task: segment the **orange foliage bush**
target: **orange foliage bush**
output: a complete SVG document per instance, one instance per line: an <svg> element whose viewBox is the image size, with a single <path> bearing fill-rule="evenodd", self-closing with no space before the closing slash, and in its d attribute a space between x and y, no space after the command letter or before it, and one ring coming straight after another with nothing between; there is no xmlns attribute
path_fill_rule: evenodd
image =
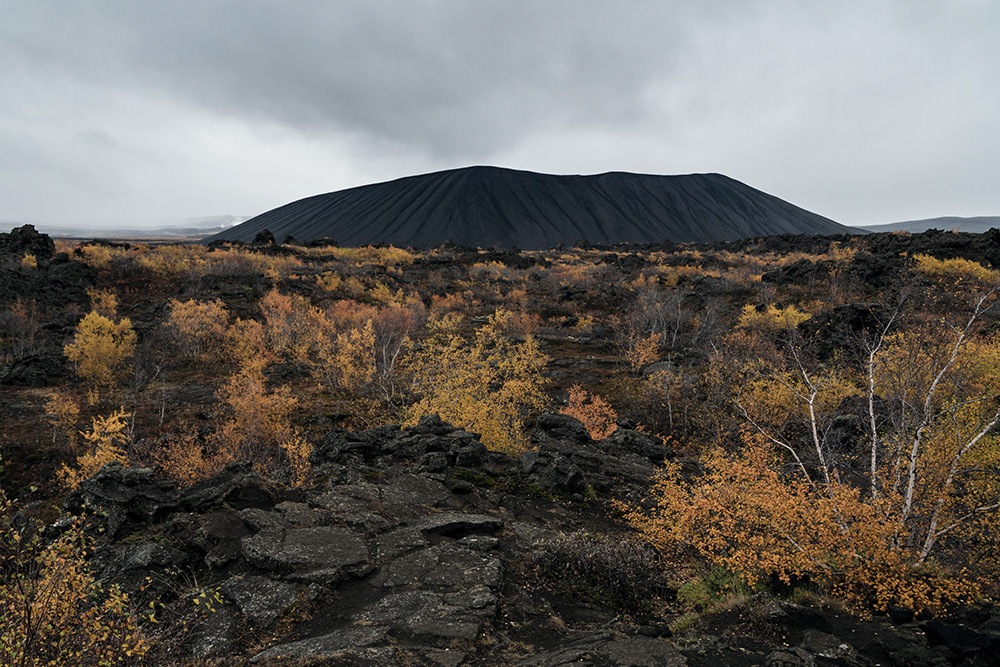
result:
<svg viewBox="0 0 1000 667"><path fill-rule="evenodd" d="M211 454L206 452L205 448L195 437L188 435L168 437L162 440L151 454L152 461L166 476L185 486L189 486L211 477L219 472L227 465L235 461L232 451L224 449Z"/></svg>
<svg viewBox="0 0 1000 667"><path fill-rule="evenodd" d="M355 391L365 384L371 381L375 373L375 359L374 352L375 336L372 321L370 320L360 329L352 329L347 333L337 335L336 346L332 361L338 372L338 382L341 387L349 391Z"/></svg>
<svg viewBox="0 0 1000 667"><path fill-rule="evenodd" d="M654 509L622 505L627 521L663 551L691 546L710 563L740 575L751 585L772 576L786 583L806 578L851 601L883 610L894 604L922 611L973 598L979 587L961 573L947 575L930 565L915 565L910 554L898 546L897 524L884 520L886 508L879 503L865 502L859 490L838 482L819 487L802 478L785 478L779 473L780 463L761 443L749 439L742 452L732 455L716 448L701 458L705 473L686 480L677 464L669 462L650 490Z"/></svg>
<svg viewBox="0 0 1000 667"><path fill-rule="evenodd" d="M284 294L276 290L271 290L260 299L260 306L265 318L265 328L268 345L275 354L300 361L308 360L310 351L315 341L317 334L327 323L321 311L312 305L304 296Z"/></svg>
<svg viewBox="0 0 1000 667"><path fill-rule="evenodd" d="M189 358L195 358L210 354L222 343L228 327L229 313L225 306L219 301L204 302L192 300L183 302L173 299L169 302L170 314L166 325L175 335L182 353Z"/></svg>
<svg viewBox="0 0 1000 667"><path fill-rule="evenodd" d="M362 327L367 321L375 319L379 312L378 308L349 299L342 299L334 302L327 307L325 313L326 319L330 321L335 330L343 331Z"/></svg>
<svg viewBox="0 0 1000 667"><path fill-rule="evenodd" d="M630 368L637 372L660 359L659 348L660 334L652 333L644 336L635 334L629 335L622 341L625 358Z"/></svg>
<svg viewBox="0 0 1000 667"><path fill-rule="evenodd" d="M311 465L308 458L312 452L312 445L300 436L296 435L280 444L289 465L292 486L299 487L304 485L311 470Z"/></svg>
<svg viewBox="0 0 1000 667"><path fill-rule="evenodd" d="M102 289L88 288L86 291L87 295L91 302L91 306L92 310L107 318L117 318L119 302L117 295L114 291Z"/></svg>
<svg viewBox="0 0 1000 667"><path fill-rule="evenodd" d="M279 387L269 391L261 367L252 365L234 374L226 384L218 390L217 396L223 404L226 418L215 434L216 453L210 462L216 466L237 460L250 460L259 471L266 472L274 471L283 461L288 462L288 449L294 457L301 448L301 444L296 442L299 436L291 422L291 413L298 403L288 387ZM302 458L291 460L292 467L302 465Z"/></svg>
<svg viewBox="0 0 1000 667"><path fill-rule="evenodd" d="M992 536L1000 525L1000 435L1000 337L976 332L977 322L997 297L992 291L979 296L965 322L921 318L892 333L893 319L885 320L860 343L860 372L812 359L794 338L783 352L751 330L733 333L723 345L744 354L719 357L707 373L730 387L730 397L745 419L740 453L713 448L701 459L705 474L686 479L677 466L670 466L652 490L653 513L634 506L627 509L629 521L660 546L679 545L695 549L708 561L752 581L771 576L787 582L805 577L850 600L881 610L896 604L916 610L933 610L972 599L998 567ZM847 409L869 431L849 450L830 434Z"/></svg>
<svg viewBox="0 0 1000 667"><path fill-rule="evenodd" d="M431 298L430 312L432 315L439 316L449 312L466 312L478 303L474 298L473 293L469 290L461 292L453 292L443 295L433 295Z"/></svg>
<svg viewBox="0 0 1000 667"><path fill-rule="evenodd" d="M327 324L317 333L309 363L315 376L322 384L358 394L377 389L384 400L391 404L395 400L397 392L396 382L397 366L408 348L410 333L420 326L424 319L423 305L419 302L403 304L393 302L381 309L341 299L327 308L323 317Z"/></svg>
<svg viewBox="0 0 1000 667"><path fill-rule="evenodd" d="M592 439L601 440L609 436L616 430L618 415L608 402L601 397L590 393L578 385L574 385L569 388L568 406L559 409L560 413L573 417L583 423Z"/></svg>
<svg viewBox="0 0 1000 667"><path fill-rule="evenodd" d="M264 325L254 320L245 320L239 318L230 325L225 334L225 344L228 357L241 367L258 366L262 368L272 361L273 357L267 347L267 337Z"/></svg>

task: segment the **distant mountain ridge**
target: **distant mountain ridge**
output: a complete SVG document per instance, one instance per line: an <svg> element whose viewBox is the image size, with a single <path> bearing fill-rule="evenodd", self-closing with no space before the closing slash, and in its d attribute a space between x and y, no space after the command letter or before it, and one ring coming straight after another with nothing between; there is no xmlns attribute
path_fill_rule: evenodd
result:
<svg viewBox="0 0 1000 667"><path fill-rule="evenodd" d="M425 174L313 196L280 206L206 239L252 241L258 233L268 229L279 242L290 236L301 242L327 237L346 247L379 243L427 248L448 241L467 246L541 249L583 241L594 244L676 242L710 242L782 234L850 234L859 232L718 173L669 176L612 172L596 175L553 175L494 167L477 166Z"/></svg>
<svg viewBox="0 0 1000 667"><path fill-rule="evenodd" d="M133 239L168 239L172 237L186 237L190 240L209 235L233 226L247 220L247 216L215 215L171 220L157 221L151 224L136 223L129 225L119 225L95 223L63 224L51 224L43 222L28 223L34 225L39 231L54 237L84 238ZM0 231L13 228L27 223L13 223L8 221L0 221Z"/></svg>
<svg viewBox="0 0 1000 667"><path fill-rule="evenodd" d="M1000 216L987 216L965 217L948 216L876 225L866 226L862 228L872 232L883 232L904 231L914 233L921 233L930 229L938 229L944 231L958 230L969 233L983 233L992 228L1000 229Z"/></svg>

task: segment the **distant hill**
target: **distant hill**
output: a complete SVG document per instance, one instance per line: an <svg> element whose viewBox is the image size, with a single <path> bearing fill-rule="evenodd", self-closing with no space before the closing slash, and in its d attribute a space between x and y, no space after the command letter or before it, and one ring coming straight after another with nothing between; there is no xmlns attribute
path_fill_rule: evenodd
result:
<svg viewBox="0 0 1000 667"><path fill-rule="evenodd" d="M914 233L919 233L932 229L938 229L944 231L958 230L969 233L983 233L992 228L1000 228L1000 216L982 216L978 217L941 217L868 226L862 228L872 232L883 232L904 231Z"/></svg>
<svg viewBox="0 0 1000 667"><path fill-rule="evenodd" d="M269 230L279 242L290 236L301 242L326 237L346 247L382 243L400 246L431 247L446 241L468 246L541 249L583 241L600 245L624 242L709 242L782 234L850 234L859 232L720 174L666 176L613 172L597 175L551 175L493 167L470 167L414 176L310 197L278 207L206 239L252 241L260 231Z"/></svg>
<svg viewBox="0 0 1000 667"><path fill-rule="evenodd" d="M138 223L128 226L104 224L59 224L33 223L39 231L54 237L73 238L140 239L169 239L176 238L188 240L198 239L223 230L246 220L246 216L219 215L173 220L159 220L147 223ZM0 220L0 231L19 226L24 223L11 223Z"/></svg>

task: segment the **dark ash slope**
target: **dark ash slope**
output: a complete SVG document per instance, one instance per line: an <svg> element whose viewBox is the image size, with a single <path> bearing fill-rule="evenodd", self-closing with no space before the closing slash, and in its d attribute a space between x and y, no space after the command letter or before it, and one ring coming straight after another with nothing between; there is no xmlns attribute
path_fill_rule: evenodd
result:
<svg viewBox="0 0 1000 667"><path fill-rule="evenodd" d="M583 241L595 244L630 242L709 242L781 234L840 234L857 232L720 174L665 176L616 172L587 176L559 176L491 167L471 167L409 177L310 197L273 209L208 239L249 241L266 228L280 241L290 235L300 242L327 237L347 247L386 242L397 246L431 247L447 241L467 246L541 249Z"/></svg>

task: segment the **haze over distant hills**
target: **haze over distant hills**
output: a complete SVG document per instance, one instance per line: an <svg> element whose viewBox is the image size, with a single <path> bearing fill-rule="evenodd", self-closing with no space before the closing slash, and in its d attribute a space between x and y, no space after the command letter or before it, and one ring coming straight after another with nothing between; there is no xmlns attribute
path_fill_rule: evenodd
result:
<svg viewBox="0 0 1000 667"><path fill-rule="evenodd" d="M206 239L252 241L259 232L269 230L279 242L290 236L301 242L327 237L346 247L382 243L400 246L431 247L446 241L468 246L540 249L583 241L596 244L627 242L708 242L781 234L858 234L858 229L847 227L720 174L697 174L669 176L613 172L597 175L552 175L494 167L477 166L425 174L313 196L278 207Z"/></svg>
<svg viewBox="0 0 1000 667"><path fill-rule="evenodd" d="M167 239L175 237L184 237L190 239L196 239L233 226L247 220L247 216L215 215L180 219L162 219L149 222L136 222L128 224L92 223L57 223L0 221L0 231L6 231L25 224L33 224L38 231L55 237L86 238Z"/></svg>
<svg viewBox="0 0 1000 667"><path fill-rule="evenodd" d="M983 233L992 228L1000 228L1000 216L959 217L949 216L924 219L869 226L862 228L872 232L883 232L904 231L914 233L919 233L932 229L938 229L944 231L957 230L969 233Z"/></svg>

